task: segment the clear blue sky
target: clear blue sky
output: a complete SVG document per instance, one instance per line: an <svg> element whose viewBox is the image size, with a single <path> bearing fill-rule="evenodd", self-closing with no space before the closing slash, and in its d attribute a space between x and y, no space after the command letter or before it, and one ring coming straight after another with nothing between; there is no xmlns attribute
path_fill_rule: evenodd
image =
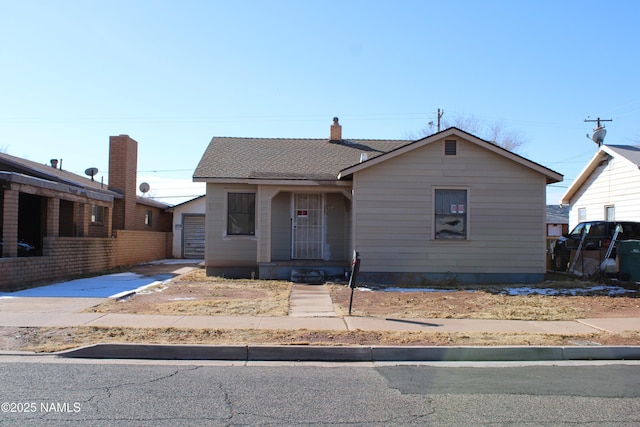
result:
<svg viewBox="0 0 640 427"><path fill-rule="evenodd" d="M151 195L173 204L185 199L171 196L204 194L204 186L190 183L193 171L212 136L327 138L332 117L339 116L345 138L404 139L435 121L438 107L445 111L444 119L470 115L488 123L501 122L506 129L518 131L526 142L517 153L565 175L565 181L548 189L548 203L555 203L598 148L586 135L595 127L585 117L613 119L608 125L608 144L636 144L640 141L639 32L640 2L634 1L346 1L119 1L10 1L0 0L0 151L44 163L53 158L63 158L63 168L80 174L93 165L107 181L109 135L128 134L139 142L139 180L151 183Z"/></svg>

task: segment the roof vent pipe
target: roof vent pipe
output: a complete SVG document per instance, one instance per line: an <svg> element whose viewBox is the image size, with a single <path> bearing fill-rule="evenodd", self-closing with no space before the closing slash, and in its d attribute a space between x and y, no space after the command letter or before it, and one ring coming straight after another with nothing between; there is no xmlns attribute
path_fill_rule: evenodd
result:
<svg viewBox="0 0 640 427"><path fill-rule="evenodd" d="M367 160L368 158L368 157L367 153L361 153L360 156L360 163L361 163Z"/></svg>

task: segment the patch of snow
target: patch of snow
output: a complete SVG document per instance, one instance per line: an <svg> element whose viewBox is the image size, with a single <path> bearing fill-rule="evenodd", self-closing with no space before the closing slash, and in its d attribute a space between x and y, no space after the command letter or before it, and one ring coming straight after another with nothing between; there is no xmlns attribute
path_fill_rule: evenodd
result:
<svg viewBox="0 0 640 427"><path fill-rule="evenodd" d="M514 296L538 295L557 296L581 296L596 295L617 296L629 294L636 294L638 290L627 289L619 286L605 285L596 285L591 286L568 288L534 287L526 286L495 288L463 289L467 292L475 292L479 290L483 290L493 293ZM432 293L455 292L463 290L461 289L413 288L396 287L358 287L357 290L362 291L399 292L417 292Z"/></svg>
<svg viewBox="0 0 640 427"><path fill-rule="evenodd" d="M559 296L567 295L572 296L599 295L603 295L614 296L638 292L634 290L627 289L617 286L595 285L595 286L580 288L542 288L528 287L506 288L499 292L500 294L515 295L536 295Z"/></svg>

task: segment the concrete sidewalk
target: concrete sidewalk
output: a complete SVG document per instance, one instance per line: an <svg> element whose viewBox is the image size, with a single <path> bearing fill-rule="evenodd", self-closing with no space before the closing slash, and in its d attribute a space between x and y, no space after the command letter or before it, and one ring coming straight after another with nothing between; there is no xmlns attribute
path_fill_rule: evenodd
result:
<svg viewBox="0 0 640 427"><path fill-rule="evenodd" d="M568 335L607 332L640 331L640 318L597 318L572 321L532 321L465 319L402 319L350 316L339 317L335 314L328 289L325 285L305 285L295 284L292 290L289 315L285 317L255 316L181 316L85 313L81 311L104 302L105 298L43 298L30 297L0 298L0 326L27 327L111 326L160 328L165 327L184 328L285 330L386 331L481 332L492 333L523 333ZM281 348L280 353L288 360L310 360L321 356L323 360L355 360L361 357L372 358L374 353L380 355L379 349L374 352L370 347L358 347L350 353L343 347L321 347L309 346L292 355L291 346L203 346L185 346L192 349L192 356L212 353L203 349L218 348L217 352L234 350L232 354L246 354L247 359L265 352L264 348ZM581 350L579 354L586 357L640 359L640 347L620 347L616 350L609 347L589 346L578 346ZM517 352L510 346L503 355L496 355L497 347L491 347L491 353L481 353L468 351L461 353L485 359L490 354L498 360L507 360L505 354L514 355L520 360L524 351L539 360L541 352L539 347L519 347ZM91 356L77 357L95 357L97 347L103 349L107 355L112 354L116 347L127 354L147 354L145 349L150 346L128 345L119 347L110 345L92 346ZM407 354L407 347L398 347L395 353L388 349L381 358L388 358L390 354L396 354L404 360L415 360L411 357L427 358L426 351L415 348L414 357ZM187 350L166 350L172 346L152 346L155 356L162 359L160 349L173 358ZM567 351L545 352L544 361L551 357L566 357ZM442 358L442 346L430 352ZM254 348L250 357L247 348ZM271 359L276 356L259 356Z"/></svg>
<svg viewBox="0 0 640 427"><path fill-rule="evenodd" d="M85 309L98 305L107 300L99 298L51 298L21 297L0 299L0 326L31 327L106 326L137 327L211 328L218 329L275 329L294 330L299 329L353 331L422 331L510 333L579 334L606 332L640 331L640 318L595 318L570 321L544 321L416 318L412 319L348 316L340 317L335 314L327 287L323 285L303 285L295 284L292 290L289 315L285 317L261 316L193 316L126 314L82 313Z"/></svg>

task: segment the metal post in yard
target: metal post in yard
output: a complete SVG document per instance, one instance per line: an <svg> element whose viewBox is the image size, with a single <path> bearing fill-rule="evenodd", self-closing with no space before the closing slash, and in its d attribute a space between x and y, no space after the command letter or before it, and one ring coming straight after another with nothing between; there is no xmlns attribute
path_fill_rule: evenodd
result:
<svg viewBox="0 0 640 427"><path fill-rule="evenodd" d="M349 310L348 314L351 315L352 309L354 290L356 287L357 279L359 268L360 261L358 252L354 250L353 257L351 265L351 271L349 281L349 287L351 288L351 292L349 306Z"/></svg>

